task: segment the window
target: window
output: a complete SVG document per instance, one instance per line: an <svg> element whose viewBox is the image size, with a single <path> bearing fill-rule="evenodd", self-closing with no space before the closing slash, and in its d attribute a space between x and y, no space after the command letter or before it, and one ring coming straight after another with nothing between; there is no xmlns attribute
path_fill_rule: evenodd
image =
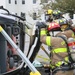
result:
<svg viewBox="0 0 75 75"><path fill-rule="evenodd" d="M15 0L15 4L17 4L17 0Z"/></svg>
<svg viewBox="0 0 75 75"><path fill-rule="evenodd" d="M14 14L17 16L17 13Z"/></svg>
<svg viewBox="0 0 75 75"><path fill-rule="evenodd" d="M41 0L41 3L48 3L48 0Z"/></svg>
<svg viewBox="0 0 75 75"><path fill-rule="evenodd" d="M26 21L25 13L21 12L21 17L25 19Z"/></svg>
<svg viewBox="0 0 75 75"><path fill-rule="evenodd" d="M36 20L36 13L33 13L33 20Z"/></svg>
<svg viewBox="0 0 75 75"><path fill-rule="evenodd" d="M25 0L22 0L22 4L25 4Z"/></svg>
<svg viewBox="0 0 75 75"><path fill-rule="evenodd" d="M36 2L36 0L33 0L33 4L37 3Z"/></svg>
<svg viewBox="0 0 75 75"><path fill-rule="evenodd" d="M9 4L11 4L11 0L9 0Z"/></svg>

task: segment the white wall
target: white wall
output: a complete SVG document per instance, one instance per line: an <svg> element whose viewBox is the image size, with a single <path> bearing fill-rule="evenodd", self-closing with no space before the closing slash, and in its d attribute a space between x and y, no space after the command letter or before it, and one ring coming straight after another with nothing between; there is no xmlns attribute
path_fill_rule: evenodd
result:
<svg viewBox="0 0 75 75"><path fill-rule="evenodd" d="M34 24L36 21L32 19L33 18L29 16L29 12L30 14L34 12L34 9L36 12L35 8L36 10L40 2L40 0L37 0L37 3L35 4L34 5L32 1L34 0L25 0L25 4L22 4L22 0L16 0L18 1L16 5L15 2L14 4L15 0L11 0L11 4L8 3L8 0L6 0L6 8L11 12L18 13L19 17L21 13L21 12L26 13L26 18L27 22L32 23L30 24Z"/></svg>
<svg viewBox="0 0 75 75"><path fill-rule="evenodd" d="M2 6L7 7L5 6L6 4L6 0L0 0L0 6Z"/></svg>
<svg viewBox="0 0 75 75"><path fill-rule="evenodd" d="M6 0L0 0L0 6L2 6L6 8ZM4 11L0 9L0 12L4 12Z"/></svg>
<svg viewBox="0 0 75 75"><path fill-rule="evenodd" d="M0 5L2 5L12 13L17 13L20 17L21 12L26 13L26 18L27 22L32 23L30 24L34 24L36 21L37 20L33 20L31 16L30 18L29 12L31 15L33 12L37 12L37 10L39 6L40 0L37 0L37 3L35 4L33 4L33 0L25 0L25 4L22 4L22 0L17 0L17 4L15 4L15 0L11 0L11 4L9 4L8 0L0 0Z"/></svg>

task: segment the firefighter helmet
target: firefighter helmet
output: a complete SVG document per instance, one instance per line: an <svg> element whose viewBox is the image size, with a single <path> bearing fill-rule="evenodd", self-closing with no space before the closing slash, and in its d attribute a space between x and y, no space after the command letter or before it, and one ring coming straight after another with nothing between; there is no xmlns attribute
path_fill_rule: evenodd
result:
<svg viewBox="0 0 75 75"><path fill-rule="evenodd" d="M53 11L53 15L54 19L57 19L62 18L62 12L58 10L54 10L56 11Z"/></svg>
<svg viewBox="0 0 75 75"><path fill-rule="evenodd" d="M60 19L59 22L59 24L61 28L61 30L64 30L68 28L69 26L68 21L67 20L63 18L64 19Z"/></svg>
<svg viewBox="0 0 75 75"><path fill-rule="evenodd" d="M63 18L64 19L59 19L59 22L60 26L64 25L68 25L68 21L67 20Z"/></svg>
<svg viewBox="0 0 75 75"><path fill-rule="evenodd" d="M60 25L58 23L54 22L53 22L49 24L48 27L48 31L55 30L56 30L60 29Z"/></svg>
<svg viewBox="0 0 75 75"><path fill-rule="evenodd" d="M54 11L50 9L48 10L47 10L45 14L45 18L46 22L52 22L53 20L53 15L52 17L53 12Z"/></svg>
<svg viewBox="0 0 75 75"><path fill-rule="evenodd" d="M51 15L52 15L53 11L52 9L48 9L46 12L46 14Z"/></svg>

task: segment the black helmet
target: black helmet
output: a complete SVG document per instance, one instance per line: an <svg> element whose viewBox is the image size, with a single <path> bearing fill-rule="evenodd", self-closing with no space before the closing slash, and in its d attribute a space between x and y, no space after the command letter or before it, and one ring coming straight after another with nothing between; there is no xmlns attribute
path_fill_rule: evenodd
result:
<svg viewBox="0 0 75 75"><path fill-rule="evenodd" d="M53 11L53 17L56 19L62 18L62 12L58 10L54 10L56 11Z"/></svg>
<svg viewBox="0 0 75 75"><path fill-rule="evenodd" d="M59 22L60 26L64 25L68 25L68 21L67 20L63 18L64 19L59 19Z"/></svg>
<svg viewBox="0 0 75 75"><path fill-rule="evenodd" d="M56 19L58 19L58 12L57 11L53 11L53 17Z"/></svg>
<svg viewBox="0 0 75 75"><path fill-rule="evenodd" d="M69 24L67 20L63 18L64 19L60 19L59 22L60 27L62 31L70 29L71 26Z"/></svg>

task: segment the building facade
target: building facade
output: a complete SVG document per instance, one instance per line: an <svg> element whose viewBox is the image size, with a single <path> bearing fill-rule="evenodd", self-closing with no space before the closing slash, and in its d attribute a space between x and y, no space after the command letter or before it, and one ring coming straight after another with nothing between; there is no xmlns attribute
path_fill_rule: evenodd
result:
<svg viewBox="0 0 75 75"><path fill-rule="evenodd" d="M25 20L31 24L34 24L37 20L36 15L38 14L38 10L40 10L40 6L39 5L41 2L41 0L0 0L0 6L4 6L4 8L8 9L10 12L22 17L26 19ZM44 0L46 1L48 0Z"/></svg>

